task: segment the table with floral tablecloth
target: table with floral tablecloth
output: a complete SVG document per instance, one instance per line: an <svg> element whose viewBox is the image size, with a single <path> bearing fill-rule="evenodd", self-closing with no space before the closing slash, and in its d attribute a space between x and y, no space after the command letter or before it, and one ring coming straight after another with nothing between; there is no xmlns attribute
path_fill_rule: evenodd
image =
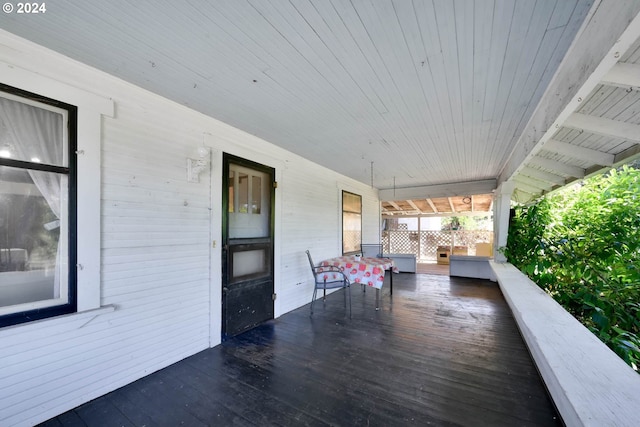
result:
<svg viewBox="0 0 640 427"><path fill-rule="evenodd" d="M357 257L353 256L343 256L331 258L323 261L318 265L321 267L328 267L330 266L337 267L344 273L351 283L356 283L365 285L376 288L378 290L382 288L386 270L390 270L394 273L400 272L395 265L393 259L387 258ZM334 274L329 269L324 273L327 274L327 278L335 279ZM393 288L393 280L391 274L390 279L390 293L392 296Z"/></svg>

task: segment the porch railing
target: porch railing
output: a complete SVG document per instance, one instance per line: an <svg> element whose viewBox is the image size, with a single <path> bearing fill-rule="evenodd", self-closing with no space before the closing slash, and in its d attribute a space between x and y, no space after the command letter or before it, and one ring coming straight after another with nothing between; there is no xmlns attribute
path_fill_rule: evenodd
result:
<svg viewBox="0 0 640 427"><path fill-rule="evenodd" d="M467 230L443 231L417 231L395 230L393 231L382 231L382 237L383 251L386 253L406 253L415 254L418 261L423 261L428 262L437 260L437 251L439 247L449 247L450 253L463 252L466 250L466 254L471 255L476 255L476 243L493 243L493 232L489 231L477 230L473 231Z"/></svg>

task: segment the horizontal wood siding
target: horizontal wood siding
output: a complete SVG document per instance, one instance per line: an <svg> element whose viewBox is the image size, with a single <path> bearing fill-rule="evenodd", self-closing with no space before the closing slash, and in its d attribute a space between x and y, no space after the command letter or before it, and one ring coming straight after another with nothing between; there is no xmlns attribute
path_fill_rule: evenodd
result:
<svg viewBox="0 0 640 427"><path fill-rule="evenodd" d="M341 238L341 205L342 189L361 195L363 203L363 242L379 240L379 205L377 191L344 177L328 175L326 168L303 161L299 161L294 163L288 163L283 173L283 186L282 239L284 244L282 256L282 279L279 290L280 314L290 311L310 301L313 290L313 281L305 251L309 249L315 262L342 254Z"/></svg>
<svg viewBox="0 0 640 427"><path fill-rule="evenodd" d="M50 79L113 99L116 107L115 117L102 120L102 154L101 181L101 304L116 306L114 311L96 316L80 314L2 329L0 337L0 426L27 426L49 418L164 367L220 341L220 244L213 247L211 239L219 239L221 226L220 197L222 152L228 152L274 167L279 183L276 195L276 317L310 301L312 285L304 250L311 249L318 259L340 253L340 191L344 189L363 195L363 224L366 240L378 239L378 208L377 191L211 118L31 44L22 41L14 50L7 48L0 56L0 61L45 73ZM212 149L212 171L201 174L201 183L187 183L186 158L197 158L197 149L204 143ZM4 40L0 33L0 44L11 46L13 39Z"/></svg>

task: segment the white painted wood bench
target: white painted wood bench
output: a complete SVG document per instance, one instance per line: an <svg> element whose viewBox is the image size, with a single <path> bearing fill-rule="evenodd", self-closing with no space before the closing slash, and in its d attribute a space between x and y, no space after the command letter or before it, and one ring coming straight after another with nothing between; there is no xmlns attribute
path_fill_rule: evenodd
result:
<svg viewBox="0 0 640 427"><path fill-rule="evenodd" d="M533 282L511 264L489 261L505 298L511 309L523 337L554 402L566 426L638 426L638 411L640 407L640 376L594 335Z"/></svg>
<svg viewBox="0 0 640 427"><path fill-rule="evenodd" d="M449 256L450 276L464 277L486 279L495 281L495 276L491 267L489 264L490 257L486 256L451 255Z"/></svg>
<svg viewBox="0 0 640 427"><path fill-rule="evenodd" d="M407 272L416 273L417 269L417 263L415 254L397 254L383 254L382 256L385 258L390 258L394 260L394 264L398 268L400 272Z"/></svg>

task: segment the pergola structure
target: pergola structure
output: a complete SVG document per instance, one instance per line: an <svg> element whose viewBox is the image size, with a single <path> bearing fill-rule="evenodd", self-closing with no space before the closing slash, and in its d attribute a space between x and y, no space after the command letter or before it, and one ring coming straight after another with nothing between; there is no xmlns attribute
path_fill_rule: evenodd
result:
<svg viewBox="0 0 640 427"><path fill-rule="evenodd" d="M429 198L408 200L384 201L381 204L383 217L391 217L400 215L425 216L425 215L436 216L461 215L480 215L492 212L493 204L493 194L477 194L468 196L437 197Z"/></svg>

